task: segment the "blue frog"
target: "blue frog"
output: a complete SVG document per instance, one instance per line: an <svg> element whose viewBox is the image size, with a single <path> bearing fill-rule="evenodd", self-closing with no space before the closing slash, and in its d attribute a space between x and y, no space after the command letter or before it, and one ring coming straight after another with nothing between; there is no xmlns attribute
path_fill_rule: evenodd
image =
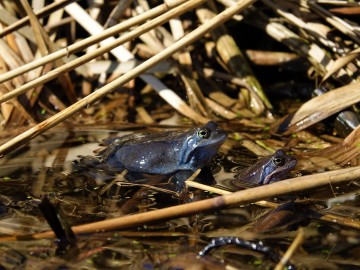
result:
<svg viewBox="0 0 360 270"><path fill-rule="evenodd" d="M80 165L95 167L111 171L120 171L124 169L128 170L129 172L175 176L175 182L178 191L184 190L185 186L184 181L193 174L196 170L209 164L216 153L227 137L227 133L214 122L210 121L203 127L192 128L186 131L169 131L160 133L146 134L132 134L112 139L108 147L97 157L83 157L79 162Z"/></svg>

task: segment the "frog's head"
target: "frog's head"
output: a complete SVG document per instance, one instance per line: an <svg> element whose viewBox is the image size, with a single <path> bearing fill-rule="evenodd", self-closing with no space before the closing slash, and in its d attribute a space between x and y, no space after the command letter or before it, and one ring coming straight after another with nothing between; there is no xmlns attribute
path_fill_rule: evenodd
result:
<svg viewBox="0 0 360 270"><path fill-rule="evenodd" d="M297 159L292 155L286 154L285 150L279 149L272 155L268 157L266 162L263 162L261 175L260 184L267 184L281 180L288 175L290 171L294 169L297 163Z"/></svg>
<svg viewBox="0 0 360 270"><path fill-rule="evenodd" d="M192 167L193 170L204 167L205 165L209 163L220 147L223 144L227 137L226 131L221 128L214 122L210 120L205 126L193 129L188 132L184 152L183 161L187 164Z"/></svg>

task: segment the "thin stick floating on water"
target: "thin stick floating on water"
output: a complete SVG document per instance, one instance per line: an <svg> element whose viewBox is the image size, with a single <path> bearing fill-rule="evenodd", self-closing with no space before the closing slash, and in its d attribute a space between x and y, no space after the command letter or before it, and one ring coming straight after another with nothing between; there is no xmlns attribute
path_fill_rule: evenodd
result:
<svg viewBox="0 0 360 270"><path fill-rule="evenodd" d="M250 203L269 198L291 193L298 192L313 188L330 184L333 185L345 182L349 182L360 178L360 166L349 168L334 171L299 177L249 189L213 198L152 211L148 212L125 216L110 220L106 220L77 226L72 227L74 234L102 232L112 230L124 229L138 226L142 226L162 220L175 218L183 216L187 216L236 204L243 204ZM0 238L0 242L23 240L29 240L55 237L53 231L45 231L47 232L24 236L12 236Z"/></svg>

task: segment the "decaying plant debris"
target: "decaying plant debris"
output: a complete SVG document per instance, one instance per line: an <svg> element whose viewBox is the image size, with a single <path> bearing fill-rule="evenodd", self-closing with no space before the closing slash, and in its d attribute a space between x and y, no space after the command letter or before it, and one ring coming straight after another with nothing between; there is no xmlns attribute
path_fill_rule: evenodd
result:
<svg viewBox="0 0 360 270"><path fill-rule="evenodd" d="M353 269L360 266L357 256L360 223L357 208L359 169L359 64L358 60L360 37L358 12L360 4L354 1L320 0L305 1L253 0L206 1L202 0L140 1L20 1L0 1L0 114L1 120L0 143L0 217L1 267L22 269L60 267L87 269L123 268L128 269L187 269L195 265L204 269L224 269L228 266L239 269L271 268L282 269L290 264L300 269ZM238 191L225 189L223 185L211 186L196 182L197 173L187 181L189 192L186 198L173 191L166 177L154 177L135 183L124 180L125 171L106 183L72 170L71 162L82 156L99 152L104 139L132 132L154 132L185 128L206 123L211 120L215 121L227 131L229 136L212 165L212 172L218 182L233 177L236 169L251 165L257 159L283 148L297 157L298 163L291 179ZM255 252L236 246L226 245L201 258L196 256L212 238L233 237L254 241L262 241L283 259L277 263ZM55 234L60 240L54 243Z"/></svg>

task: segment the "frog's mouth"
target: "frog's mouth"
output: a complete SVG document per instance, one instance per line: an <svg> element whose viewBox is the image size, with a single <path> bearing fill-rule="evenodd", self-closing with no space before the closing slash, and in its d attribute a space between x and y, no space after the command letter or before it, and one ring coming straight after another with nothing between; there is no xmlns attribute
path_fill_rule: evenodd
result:
<svg viewBox="0 0 360 270"><path fill-rule="evenodd" d="M219 134L217 134L215 139L213 140L213 144L211 142L210 145L221 145L224 143L228 136L227 134L223 132L219 132Z"/></svg>
<svg viewBox="0 0 360 270"><path fill-rule="evenodd" d="M213 140L215 141L211 143L208 145L216 146L220 147L224 142L226 140L227 136L227 135L219 137L217 140Z"/></svg>
<svg viewBox="0 0 360 270"><path fill-rule="evenodd" d="M194 150L193 154L199 161L203 161L205 163L212 159L212 158L218 151L220 147L224 142L227 137L226 133L225 135L221 134L221 135L211 141L207 142L207 143L200 146Z"/></svg>
<svg viewBox="0 0 360 270"><path fill-rule="evenodd" d="M213 154L217 154L216 153L221 146L224 142L226 138L226 136L224 139L220 139L207 144L202 146L201 148L204 149L208 149L206 150L204 151L206 152L216 152Z"/></svg>

